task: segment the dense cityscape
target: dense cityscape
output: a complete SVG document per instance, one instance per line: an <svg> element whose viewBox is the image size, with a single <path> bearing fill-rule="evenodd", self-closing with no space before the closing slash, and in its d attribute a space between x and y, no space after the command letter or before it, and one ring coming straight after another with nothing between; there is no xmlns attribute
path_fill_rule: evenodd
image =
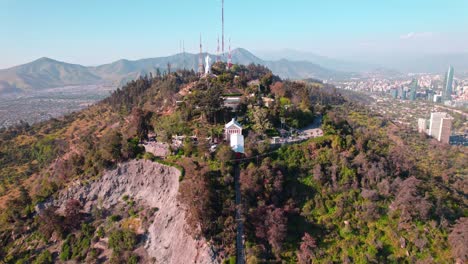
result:
<svg viewBox="0 0 468 264"><path fill-rule="evenodd" d="M404 77L398 77L390 78L380 77L358 78L336 83L338 88L364 94L372 98L370 107L375 111L390 118L396 122L407 125L421 132L433 137L442 142L457 145L468 145L468 124L467 119L468 115L467 111L468 107L468 77L462 73L459 77L454 75L454 69L451 65L445 74L409 74ZM433 124L438 124L441 122L445 125L436 133ZM439 120L443 116L444 123ZM440 134L446 135L441 139Z"/></svg>
<svg viewBox="0 0 468 264"><path fill-rule="evenodd" d="M52 118L57 118L70 113L81 110L93 104L109 95L112 90L111 87L96 85L88 86L71 86L21 94L14 94L2 97L0 95L0 128L6 128L19 123L21 121L29 124L33 124L46 121Z"/></svg>

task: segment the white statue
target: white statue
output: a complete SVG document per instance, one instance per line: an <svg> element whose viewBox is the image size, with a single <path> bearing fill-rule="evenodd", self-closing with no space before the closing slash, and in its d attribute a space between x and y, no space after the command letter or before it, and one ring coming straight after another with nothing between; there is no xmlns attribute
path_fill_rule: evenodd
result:
<svg viewBox="0 0 468 264"><path fill-rule="evenodd" d="M209 55L207 55L205 59L205 75L208 75L211 71L211 59Z"/></svg>

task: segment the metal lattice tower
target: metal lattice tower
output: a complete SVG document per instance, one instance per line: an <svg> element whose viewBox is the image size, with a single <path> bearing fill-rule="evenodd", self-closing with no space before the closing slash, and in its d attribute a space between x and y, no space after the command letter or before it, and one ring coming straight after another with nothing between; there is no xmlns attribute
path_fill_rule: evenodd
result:
<svg viewBox="0 0 468 264"><path fill-rule="evenodd" d="M222 0L222 53L224 56L225 49L224 34L224 0Z"/></svg>
<svg viewBox="0 0 468 264"><path fill-rule="evenodd" d="M202 48L202 37L200 33L200 47L199 60L198 71L200 76L202 76L204 73L203 56L202 51L203 53Z"/></svg>
<svg viewBox="0 0 468 264"><path fill-rule="evenodd" d="M231 39L229 39L229 48L228 61L228 65L227 66L229 70L232 66L232 59L231 44Z"/></svg>
<svg viewBox="0 0 468 264"><path fill-rule="evenodd" d="M217 45L217 62L221 61L220 60L220 43L219 36L218 34Z"/></svg>
<svg viewBox="0 0 468 264"><path fill-rule="evenodd" d="M184 41L182 41L182 45L183 59L183 69L186 70L186 58L185 49L185 45Z"/></svg>

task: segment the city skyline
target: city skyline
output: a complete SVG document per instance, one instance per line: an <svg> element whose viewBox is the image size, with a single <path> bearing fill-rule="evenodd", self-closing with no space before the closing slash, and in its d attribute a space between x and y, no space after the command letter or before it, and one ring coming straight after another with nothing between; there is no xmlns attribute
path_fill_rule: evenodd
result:
<svg viewBox="0 0 468 264"><path fill-rule="evenodd" d="M170 2L148 1L136 4L123 1L83 1L72 3L65 3L53 1L0 0L0 34L7 36L0 44L1 55L0 68L6 68L31 61L41 57L50 57L58 60L87 65L108 63L122 58L133 59L171 55L180 52L180 41L184 40L186 51L197 53L199 33L203 35L205 51L216 53L217 36L221 34L221 0L191 2L182 0ZM260 1L253 2L243 1L225 1L226 39L232 38L233 47L241 47L251 50L274 51L288 48L331 57L367 57L379 55L418 53L418 54L461 53L468 52L468 21L463 11L468 9L468 2L459 0L446 2L406 1L398 0L391 3L377 3L370 1L334 1L323 3L297 0L294 4ZM335 9L339 2L340 10Z"/></svg>

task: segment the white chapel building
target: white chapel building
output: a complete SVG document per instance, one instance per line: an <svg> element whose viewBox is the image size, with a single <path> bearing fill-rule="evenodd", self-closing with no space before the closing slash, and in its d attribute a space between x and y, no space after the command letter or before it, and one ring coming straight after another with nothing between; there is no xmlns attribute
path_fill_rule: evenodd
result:
<svg viewBox="0 0 468 264"><path fill-rule="evenodd" d="M230 142L230 145L234 152L239 153L244 153L244 138L242 134L242 126L233 118L230 122L225 125L225 139Z"/></svg>

